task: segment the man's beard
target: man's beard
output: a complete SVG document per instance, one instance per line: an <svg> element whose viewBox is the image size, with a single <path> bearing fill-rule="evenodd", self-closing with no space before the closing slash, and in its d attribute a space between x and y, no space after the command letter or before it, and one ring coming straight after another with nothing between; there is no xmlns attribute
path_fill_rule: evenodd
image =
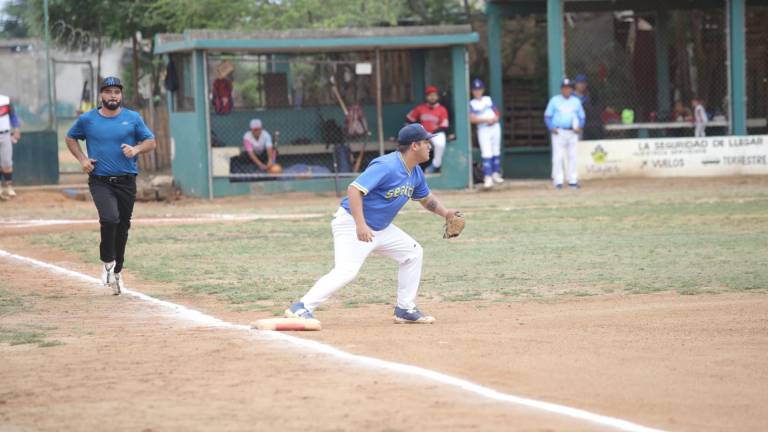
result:
<svg viewBox="0 0 768 432"><path fill-rule="evenodd" d="M109 101L102 99L102 106L103 106L109 110L115 110L121 105L121 101Z"/></svg>

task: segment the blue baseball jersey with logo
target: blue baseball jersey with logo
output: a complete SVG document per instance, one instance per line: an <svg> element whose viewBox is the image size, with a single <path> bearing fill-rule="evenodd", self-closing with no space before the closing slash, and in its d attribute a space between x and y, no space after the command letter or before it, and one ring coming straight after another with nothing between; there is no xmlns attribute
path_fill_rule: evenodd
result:
<svg viewBox="0 0 768 432"><path fill-rule="evenodd" d="M374 159L365 170L351 185L363 193L363 210L366 223L372 229L376 231L382 230L389 226L400 210L410 199L419 200L426 198L430 193L422 168L418 165L409 173L399 150ZM350 213L348 196L341 201L341 206Z"/></svg>
<svg viewBox="0 0 768 432"><path fill-rule="evenodd" d="M578 98L573 96L566 98L561 95L557 95L551 98L546 108L544 116L547 127L550 131L555 128L560 129L574 129L574 123L578 124L579 128L583 128L585 121L585 113L581 102Z"/></svg>
<svg viewBox="0 0 768 432"><path fill-rule="evenodd" d="M137 164L137 157L128 158L123 154L121 145L126 144L134 146L145 140L155 138L137 112L123 108L116 117L105 117L96 108L79 116L66 135L72 138L86 141L88 157L96 160L92 174L102 176L114 176L138 173Z"/></svg>

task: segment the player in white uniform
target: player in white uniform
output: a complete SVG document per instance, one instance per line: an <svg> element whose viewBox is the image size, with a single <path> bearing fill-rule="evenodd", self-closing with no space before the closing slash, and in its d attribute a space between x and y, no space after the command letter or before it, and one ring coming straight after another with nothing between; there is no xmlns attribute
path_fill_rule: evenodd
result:
<svg viewBox="0 0 768 432"><path fill-rule="evenodd" d="M585 114L580 100L573 95L573 83L567 78L561 83L561 94L552 97L547 106L544 115L544 120L551 134L552 142L552 177L555 188L562 189L564 178L563 170L565 153L567 153L568 167L568 180L570 188L579 188L576 158L577 159L576 146L579 138L579 134L585 123Z"/></svg>
<svg viewBox="0 0 768 432"><path fill-rule="evenodd" d="M697 98L692 98L692 104L694 108L694 137L706 137L706 131L707 115L706 110L701 99Z"/></svg>
<svg viewBox="0 0 768 432"><path fill-rule="evenodd" d="M489 96L483 96L485 85L480 79L474 79L471 85L473 99L469 102L470 118L471 123L477 125L477 136L482 158L484 177L484 188L490 188L496 183L500 183L504 181L501 175L501 128L499 124L499 113Z"/></svg>
<svg viewBox="0 0 768 432"><path fill-rule="evenodd" d="M427 185L424 174L419 164L428 160L431 146L430 140L433 136L419 124L410 124L400 130L398 136L399 150L374 159L365 170L348 188L348 196L343 199L331 224L334 239L335 267L318 281L301 299L284 312L287 317L314 318L313 311L336 291L353 281L368 255L373 252L377 252L398 262L400 266L398 276L397 303L394 309L394 323L433 323L435 319L417 309L415 303L422 270L423 250L420 244L392 223L400 209L411 199L419 201L424 208L442 217L452 217L457 211L447 209L431 193Z"/></svg>
<svg viewBox="0 0 768 432"><path fill-rule="evenodd" d="M16 196L16 193L12 185L13 163L13 144L19 141L21 135L20 130L20 123L9 97L4 95L0 95L0 177L2 181L0 185L0 202Z"/></svg>

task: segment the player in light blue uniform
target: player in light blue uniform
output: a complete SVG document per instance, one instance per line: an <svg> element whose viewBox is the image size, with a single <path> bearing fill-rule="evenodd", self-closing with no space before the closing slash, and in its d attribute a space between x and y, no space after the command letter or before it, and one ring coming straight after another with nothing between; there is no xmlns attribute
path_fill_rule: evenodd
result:
<svg viewBox="0 0 768 432"><path fill-rule="evenodd" d="M310 291L284 313L288 317L314 318L313 311L339 289L353 281L368 255L374 251L395 260L400 264L398 276L397 304L394 310L394 323L433 323L435 319L416 308L415 301L420 281L424 249L415 240L392 223L401 208L410 200L418 200L425 209L448 219L453 218L457 211L447 209L431 193L419 164L428 161L432 135L419 124L410 124L401 129L398 135L399 150L374 159L365 170L348 188L348 196L343 199L331 225L334 238L335 267L316 282Z"/></svg>
<svg viewBox="0 0 768 432"><path fill-rule="evenodd" d="M579 188L576 158L577 158L576 146L585 121L585 114L581 101L573 95L573 83L568 79L564 79L561 85L561 94L552 97L547 106L544 115L544 119L552 138L552 178L556 189L562 189L564 180L563 166L564 155L567 151L569 187L574 188Z"/></svg>

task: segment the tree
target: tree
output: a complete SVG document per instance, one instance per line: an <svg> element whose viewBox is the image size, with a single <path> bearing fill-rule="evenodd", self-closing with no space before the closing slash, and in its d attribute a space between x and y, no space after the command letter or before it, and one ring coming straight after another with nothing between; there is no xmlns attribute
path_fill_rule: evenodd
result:
<svg viewBox="0 0 768 432"><path fill-rule="evenodd" d="M5 4L0 15L0 37L5 38L25 38L31 36L31 30L26 21L25 17L30 16L27 11L28 3L23 0L13 0Z"/></svg>

